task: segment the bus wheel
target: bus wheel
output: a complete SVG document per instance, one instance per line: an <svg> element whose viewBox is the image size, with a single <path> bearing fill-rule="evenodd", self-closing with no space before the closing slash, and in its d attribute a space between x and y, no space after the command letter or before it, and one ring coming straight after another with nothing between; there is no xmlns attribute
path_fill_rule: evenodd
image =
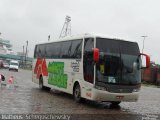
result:
<svg viewBox="0 0 160 120"><path fill-rule="evenodd" d="M81 102L81 93L80 86L81 85L77 84L74 89L74 93L72 94L74 94L74 98L77 103Z"/></svg>
<svg viewBox="0 0 160 120"><path fill-rule="evenodd" d="M122 102L118 101L113 101L115 102L111 102L111 105L116 106L120 104Z"/></svg>
<svg viewBox="0 0 160 120"><path fill-rule="evenodd" d="M40 89L50 91L51 88L47 87L43 85L43 79L44 78L40 77L39 82L39 87Z"/></svg>
<svg viewBox="0 0 160 120"><path fill-rule="evenodd" d="M44 88L43 83L43 78L41 76L39 79L39 88L42 89Z"/></svg>

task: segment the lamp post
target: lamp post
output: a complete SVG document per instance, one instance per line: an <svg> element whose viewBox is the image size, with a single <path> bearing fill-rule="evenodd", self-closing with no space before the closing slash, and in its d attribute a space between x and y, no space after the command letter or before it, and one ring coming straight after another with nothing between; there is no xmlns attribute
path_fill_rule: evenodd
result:
<svg viewBox="0 0 160 120"><path fill-rule="evenodd" d="M22 67L24 67L24 46L23 44L23 48L22 59Z"/></svg>
<svg viewBox="0 0 160 120"><path fill-rule="evenodd" d="M48 41L50 41L50 35L48 35Z"/></svg>
<svg viewBox="0 0 160 120"><path fill-rule="evenodd" d="M26 63L27 53L28 41L27 39L26 43L26 47L25 60L25 66L26 68Z"/></svg>
<svg viewBox="0 0 160 120"><path fill-rule="evenodd" d="M0 31L0 38L1 40L1 35L2 33Z"/></svg>
<svg viewBox="0 0 160 120"><path fill-rule="evenodd" d="M143 54L144 48L144 44L145 38L148 36L140 36L143 37L143 43L142 52Z"/></svg>
<svg viewBox="0 0 160 120"><path fill-rule="evenodd" d="M143 54L144 48L144 44L145 38L148 36L140 36L143 37L143 43L142 52ZM144 69L141 75L142 81L144 77L144 76ZM143 60L143 55L142 58Z"/></svg>

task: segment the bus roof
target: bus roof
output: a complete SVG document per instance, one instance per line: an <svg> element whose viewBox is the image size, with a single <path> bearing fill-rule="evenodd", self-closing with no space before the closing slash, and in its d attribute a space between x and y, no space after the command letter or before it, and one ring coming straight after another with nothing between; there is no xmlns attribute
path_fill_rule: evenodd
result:
<svg viewBox="0 0 160 120"><path fill-rule="evenodd" d="M73 36L68 36L61 38L59 38L56 40L49 41L40 43L37 44L42 44L56 42L64 41L71 40L80 39L90 37L94 37L105 38L118 40L132 42L136 42L134 41L130 41L123 39L117 38L109 35L103 34L99 34L91 33L93 34L89 33L84 33L86 34L82 34Z"/></svg>

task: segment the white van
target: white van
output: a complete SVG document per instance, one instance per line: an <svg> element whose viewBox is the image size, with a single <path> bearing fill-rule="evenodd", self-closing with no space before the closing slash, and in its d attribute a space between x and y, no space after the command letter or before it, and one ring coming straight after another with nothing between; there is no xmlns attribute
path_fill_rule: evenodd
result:
<svg viewBox="0 0 160 120"><path fill-rule="evenodd" d="M12 70L14 70L18 72L19 66L19 62L15 60L11 60L10 63L9 67L9 71Z"/></svg>

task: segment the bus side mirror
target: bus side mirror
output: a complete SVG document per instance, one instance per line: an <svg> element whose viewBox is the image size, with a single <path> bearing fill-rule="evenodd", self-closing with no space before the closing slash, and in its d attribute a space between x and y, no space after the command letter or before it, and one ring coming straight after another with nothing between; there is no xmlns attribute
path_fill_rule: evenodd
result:
<svg viewBox="0 0 160 120"><path fill-rule="evenodd" d="M98 63L99 61L99 53L100 55L99 50L98 48L92 48L93 54L93 59L95 63Z"/></svg>
<svg viewBox="0 0 160 120"><path fill-rule="evenodd" d="M146 54L141 53L140 56L142 60L142 68L141 66L142 69L149 68L150 64L150 57ZM144 62L144 60L145 60L145 61Z"/></svg>

